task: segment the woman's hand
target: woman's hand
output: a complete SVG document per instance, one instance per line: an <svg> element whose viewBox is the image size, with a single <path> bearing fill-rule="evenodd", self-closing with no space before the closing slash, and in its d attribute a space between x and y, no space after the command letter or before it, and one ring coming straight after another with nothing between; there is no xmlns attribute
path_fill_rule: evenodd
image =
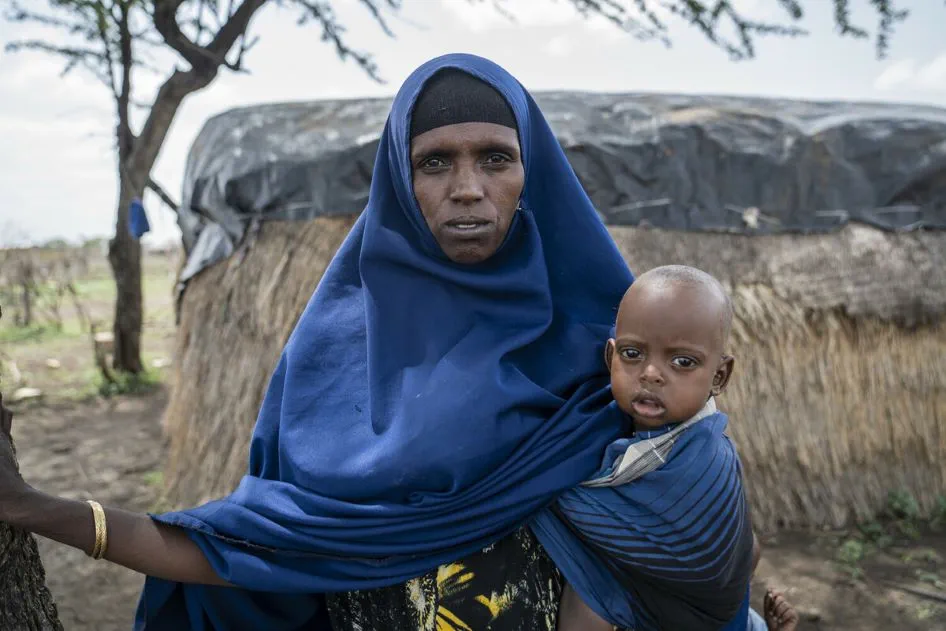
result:
<svg viewBox="0 0 946 631"><path fill-rule="evenodd" d="M2 393L0 395L0 521L8 521L13 514L17 511L23 498L28 494L30 488L20 476L11 434L13 418L13 412L3 405Z"/></svg>

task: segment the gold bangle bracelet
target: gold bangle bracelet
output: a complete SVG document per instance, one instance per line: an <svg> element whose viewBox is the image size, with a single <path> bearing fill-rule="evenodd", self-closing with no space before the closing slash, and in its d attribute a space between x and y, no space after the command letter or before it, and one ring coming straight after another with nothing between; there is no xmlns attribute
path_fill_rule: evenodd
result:
<svg viewBox="0 0 946 631"><path fill-rule="evenodd" d="M91 502L86 501L92 508L94 531L94 536L93 547L89 555L91 558L96 558L99 553L101 538L101 526L100 521L97 517L96 512Z"/></svg>
<svg viewBox="0 0 946 631"><path fill-rule="evenodd" d="M93 500L86 500L93 512L95 535L95 540L91 554L89 556L97 560L103 558L105 554L107 546L107 525L105 513L103 507L97 502Z"/></svg>

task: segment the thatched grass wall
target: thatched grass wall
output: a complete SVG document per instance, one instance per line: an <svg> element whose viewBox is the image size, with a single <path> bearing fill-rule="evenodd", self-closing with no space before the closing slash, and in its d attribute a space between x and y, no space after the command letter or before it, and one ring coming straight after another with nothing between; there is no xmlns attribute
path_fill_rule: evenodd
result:
<svg viewBox="0 0 946 631"><path fill-rule="evenodd" d="M180 320L170 398L163 423L171 443L167 473L168 499L176 505L192 505L231 491L247 468L249 439L270 374L296 322L331 259L354 222L354 217L320 219L310 222L265 223L255 244L200 274L189 283L180 308Z"/></svg>
<svg viewBox="0 0 946 631"><path fill-rule="evenodd" d="M885 504L890 490L907 490L928 510L946 486L946 234L933 232L895 235L852 224L837 234L797 237L770 237L672 232L622 227L611 230L635 273L669 262L694 264L718 276L732 290L736 311L733 346L738 372L722 403L732 417L731 432L743 458L757 526L764 531L789 526L834 526L874 516ZM183 299L173 394L165 419L172 449L168 474L169 499L176 505L191 505L230 492L246 468L248 440L269 375L295 321L353 220L324 218L305 223L267 223L245 256L234 256L192 280Z"/></svg>

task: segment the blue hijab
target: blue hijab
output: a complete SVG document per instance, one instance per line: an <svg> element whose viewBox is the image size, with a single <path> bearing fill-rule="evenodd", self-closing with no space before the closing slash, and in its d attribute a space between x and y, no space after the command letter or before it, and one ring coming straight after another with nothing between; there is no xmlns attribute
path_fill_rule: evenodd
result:
<svg viewBox="0 0 946 631"><path fill-rule="evenodd" d="M395 99L378 147L368 205L330 264L283 351L268 387L252 438L248 472L232 495L191 510L154 516L159 521L184 527L231 588L184 585L148 578L140 603L136 629L156 630L263 628L272 631L327 627L319 594L395 585L477 551L523 526L562 492L588 478L596 470L605 447L619 434L624 419L612 405L602 352L620 300L633 278L571 167L561 147L531 96L514 78L494 63L471 55L452 54L425 63L406 80ZM409 149L410 114L425 81L444 68L456 68L482 79L503 94L516 115L526 179L520 207L500 251L483 264L459 265L446 259L425 223L413 193Z"/></svg>

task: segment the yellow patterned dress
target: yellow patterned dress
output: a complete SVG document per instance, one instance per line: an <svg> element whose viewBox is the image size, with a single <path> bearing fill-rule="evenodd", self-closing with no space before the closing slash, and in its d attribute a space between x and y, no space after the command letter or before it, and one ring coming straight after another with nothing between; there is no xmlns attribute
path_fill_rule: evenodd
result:
<svg viewBox="0 0 946 631"><path fill-rule="evenodd" d="M463 560L447 565L402 585L375 590L330 595L327 600L333 631L554 631L561 593L562 579L554 564L528 530L523 529L492 546Z"/></svg>

